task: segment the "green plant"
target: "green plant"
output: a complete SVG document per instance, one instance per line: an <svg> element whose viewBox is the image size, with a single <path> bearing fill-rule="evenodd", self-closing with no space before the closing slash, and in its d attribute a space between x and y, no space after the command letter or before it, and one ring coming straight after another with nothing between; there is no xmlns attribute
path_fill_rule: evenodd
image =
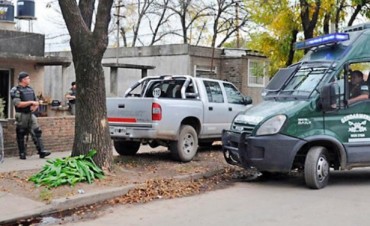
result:
<svg viewBox="0 0 370 226"><path fill-rule="evenodd" d="M70 184L72 186L79 182L85 182L92 183L95 179L99 179L104 177L104 173L94 162L92 158L96 153L96 150L90 150L86 155L82 155L73 157L68 157L61 159L48 160L40 172L30 177L29 180L33 182L38 186L43 185L49 187L55 187L66 184Z"/></svg>

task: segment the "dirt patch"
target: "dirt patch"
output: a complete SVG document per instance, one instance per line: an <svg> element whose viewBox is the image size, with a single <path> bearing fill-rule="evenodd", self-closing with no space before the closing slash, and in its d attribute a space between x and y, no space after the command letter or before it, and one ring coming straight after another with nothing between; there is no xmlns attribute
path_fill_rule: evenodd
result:
<svg viewBox="0 0 370 226"><path fill-rule="evenodd" d="M190 163L182 163L173 161L170 154L167 150L162 150L144 153L139 153L134 156L115 156L113 166L111 172L106 172L104 179L98 180L91 184L83 183L79 183L72 187L67 185L49 189L45 187L36 187L33 183L28 181L28 178L40 170L18 171L0 174L0 191L2 191L29 198L37 201L41 201L47 203L54 199L75 196L81 193L88 193L98 191L102 189L122 186L130 184L135 184L148 183L148 181L156 181L166 179L170 179L178 176L191 174L204 173L216 170L228 170L231 166L226 163L219 147L214 147L211 149L206 149L200 150L195 158Z"/></svg>

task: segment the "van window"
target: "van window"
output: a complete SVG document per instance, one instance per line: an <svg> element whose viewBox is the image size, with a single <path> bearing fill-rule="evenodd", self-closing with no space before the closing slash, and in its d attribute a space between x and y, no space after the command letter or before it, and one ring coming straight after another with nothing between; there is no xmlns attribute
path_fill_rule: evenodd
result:
<svg viewBox="0 0 370 226"><path fill-rule="evenodd" d="M369 81L370 81L368 77L369 76L370 64L369 62L361 62L357 63L352 63L349 67L349 72L348 81L346 81L348 86L348 103L350 104L366 100L370 99L369 98Z"/></svg>

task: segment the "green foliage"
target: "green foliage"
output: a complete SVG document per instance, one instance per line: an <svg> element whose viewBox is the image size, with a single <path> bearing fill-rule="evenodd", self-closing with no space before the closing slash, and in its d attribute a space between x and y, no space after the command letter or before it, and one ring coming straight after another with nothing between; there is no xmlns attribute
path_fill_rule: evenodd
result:
<svg viewBox="0 0 370 226"><path fill-rule="evenodd" d="M29 180L33 182L38 186L44 185L48 187L56 187L61 185L68 184L72 186L79 182L85 182L92 183L95 179L99 179L104 177L104 173L94 162L92 158L96 153L96 150L90 150L88 154L72 157L68 157L61 159L48 160L47 163L40 172L30 177Z"/></svg>

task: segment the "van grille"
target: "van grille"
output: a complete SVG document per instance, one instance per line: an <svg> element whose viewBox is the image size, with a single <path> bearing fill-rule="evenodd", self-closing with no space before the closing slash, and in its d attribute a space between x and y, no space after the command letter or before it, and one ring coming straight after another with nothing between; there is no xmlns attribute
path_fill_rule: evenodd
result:
<svg viewBox="0 0 370 226"><path fill-rule="evenodd" d="M236 123L234 122L231 127L232 131L238 132L242 133L240 132L245 132L249 135L251 135L255 127L255 125L250 124Z"/></svg>

